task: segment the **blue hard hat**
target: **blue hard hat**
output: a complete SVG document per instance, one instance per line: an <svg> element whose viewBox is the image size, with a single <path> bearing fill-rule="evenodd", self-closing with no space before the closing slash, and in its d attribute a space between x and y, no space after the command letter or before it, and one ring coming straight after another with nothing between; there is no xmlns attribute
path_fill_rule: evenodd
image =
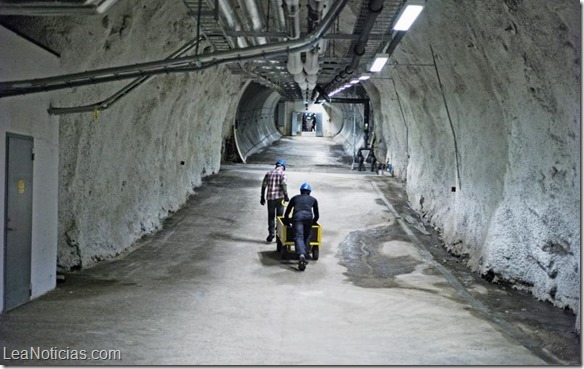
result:
<svg viewBox="0 0 584 369"><path fill-rule="evenodd" d="M283 160L278 160L275 165L277 166L281 166L286 167L286 162Z"/></svg>
<svg viewBox="0 0 584 369"><path fill-rule="evenodd" d="M300 188L300 191L306 191L311 192L312 190L312 188L310 184L305 182L305 183L302 184Z"/></svg>

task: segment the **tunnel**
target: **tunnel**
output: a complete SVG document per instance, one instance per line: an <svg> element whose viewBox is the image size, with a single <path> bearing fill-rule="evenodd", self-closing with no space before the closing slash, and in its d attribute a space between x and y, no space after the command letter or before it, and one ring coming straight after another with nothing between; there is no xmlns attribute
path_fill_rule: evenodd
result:
<svg viewBox="0 0 584 369"><path fill-rule="evenodd" d="M4 365L76 364L82 355L92 364L104 359L90 354L122 354L121 365L581 365L580 335L581 123L581 4L574 1L458 0L124 0L18 1L0 0L0 134L2 249L0 256L0 338ZM310 182L321 209L322 253L300 273L294 260L282 260L274 242L267 243L266 207L259 204L264 176L275 168L276 160L284 160L290 198L298 194L302 182ZM411 25L402 28L401 20L412 8L420 11ZM379 57L386 63L375 69Z"/></svg>

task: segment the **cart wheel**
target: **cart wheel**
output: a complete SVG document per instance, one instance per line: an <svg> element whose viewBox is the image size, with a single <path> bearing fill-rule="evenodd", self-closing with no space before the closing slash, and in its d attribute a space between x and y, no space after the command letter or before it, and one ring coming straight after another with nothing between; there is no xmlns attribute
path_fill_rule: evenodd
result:
<svg viewBox="0 0 584 369"><path fill-rule="evenodd" d="M281 250L281 259L284 260L288 260L288 246L282 245Z"/></svg>
<svg viewBox="0 0 584 369"><path fill-rule="evenodd" d="M319 246L313 246L312 249L312 259L314 260L318 260L319 256Z"/></svg>
<svg viewBox="0 0 584 369"><path fill-rule="evenodd" d="M276 249L279 254L282 250L282 244L279 238L277 236L276 241L277 247Z"/></svg>

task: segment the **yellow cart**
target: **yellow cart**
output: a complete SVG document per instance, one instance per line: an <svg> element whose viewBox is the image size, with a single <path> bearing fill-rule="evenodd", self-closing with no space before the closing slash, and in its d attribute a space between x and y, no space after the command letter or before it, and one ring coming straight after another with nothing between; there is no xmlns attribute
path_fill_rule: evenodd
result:
<svg viewBox="0 0 584 369"><path fill-rule="evenodd" d="M278 216L276 223L276 237L277 251L281 253L282 259L288 259L289 254L295 246L294 239L294 231L292 225L285 225L283 221L284 216ZM312 225L311 234L309 240L310 250L313 260L318 260L322 236L322 226L318 225Z"/></svg>

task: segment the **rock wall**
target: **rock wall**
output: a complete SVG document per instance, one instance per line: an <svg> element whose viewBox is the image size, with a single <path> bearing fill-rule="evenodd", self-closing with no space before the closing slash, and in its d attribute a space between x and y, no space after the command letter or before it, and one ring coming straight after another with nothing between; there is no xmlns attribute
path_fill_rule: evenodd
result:
<svg viewBox="0 0 584 369"><path fill-rule="evenodd" d="M160 75L133 91L109 109L98 113L83 113L60 116L60 165L58 250L58 267L63 270L85 267L126 250L139 238L160 228L162 220L181 206L200 184L203 177L219 171L223 142L230 134L244 81L239 77L231 75L224 66L195 73ZM21 31L60 53L62 72L66 73L164 59L196 36L195 20L186 13L186 8L180 1L164 2L152 1L119 2L103 16L46 18L15 18ZM77 88L63 92L57 106L73 106L95 103L109 96L130 81L110 83ZM199 53L208 45L201 44Z"/></svg>
<svg viewBox="0 0 584 369"><path fill-rule="evenodd" d="M509 0L495 2L443 0L428 1L422 16L403 39L385 71L365 85L374 104L375 119L384 123L376 125L376 135L385 143L379 147L378 158L387 155L393 163L397 175L406 181L411 205L441 230L448 249L457 254L467 255L469 267L496 281L504 280L558 306L578 310L580 289L580 155L581 8L577 1Z"/></svg>

